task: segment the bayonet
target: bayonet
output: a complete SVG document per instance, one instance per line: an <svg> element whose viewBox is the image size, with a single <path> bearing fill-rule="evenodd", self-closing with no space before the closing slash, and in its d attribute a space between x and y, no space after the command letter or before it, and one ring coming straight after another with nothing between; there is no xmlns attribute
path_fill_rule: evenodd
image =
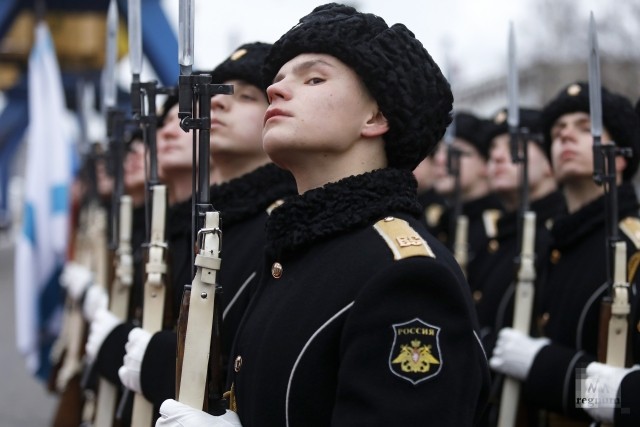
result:
<svg viewBox="0 0 640 427"><path fill-rule="evenodd" d="M589 84L589 97L591 128L591 133L593 137L594 163L593 177L597 184L603 184L604 167L601 149L602 121L600 66L598 42L595 20L593 12L591 11L589 25L589 64L588 68Z"/></svg>

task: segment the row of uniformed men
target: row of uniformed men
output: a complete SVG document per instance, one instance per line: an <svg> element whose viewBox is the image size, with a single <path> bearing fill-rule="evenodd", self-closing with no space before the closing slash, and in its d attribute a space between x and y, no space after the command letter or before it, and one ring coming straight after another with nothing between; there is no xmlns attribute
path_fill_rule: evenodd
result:
<svg viewBox="0 0 640 427"><path fill-rule="evenodd" d="M449 123L453 99L448 83L426 50L401 23L389 27L382 18L333 3L316 8L273 45L244 44L212 73L215 81L235 84L235 94L212 97L212 203L221 213L224 237L220 275L224 301L223 350L234 407L219 418L175 401L175 319L183 285L191 282L191 137L179 128L176 105L167 102L158 136L158 161L169 195L167 238L170 251L171 318L160 333L149 334L131 322L122 323L108 311L106 299L92 286L85 290L87 271L68 269L63 280L73 295L84 294L91 326L86 353L97 362L101 375L143 395L159 409L158 426L244 425L249 426L294 426L423 424L427 419L435 425L469 426L484 422L491 381L482 341L491 356L496 327L483 317L479 302L488 301L487 310L495 315L497 305L489 301L487 283L503 286L513 275L493 281L476 273L491 264L481 261L483 250L508 248L507 215L498 220L496 242L471 248L466 280L450 250L433 236L422 221L413 169L439 144ZM548 320L543 339L502 332L491 358L494 369L525 381L536 398L561 400L570 376L554 374L552 380L564 383L559 391L543 381L550 376L535 374L537 367L570 374L593 359L589 348L576 347L561 334L573 316L556 307L578 306L572 290L558 294L558 286L570 286L556 264L544 275L558 285L539 289ZM585 136L584 109L563 110L552 118L553 136L565 147ZM604 221L601 201L577 219L588 235ZM477 164L473 137L455 139L463 151L461 172ZM578 147L558 153L568 175L581 165ZM613 135L616 121L607 120L609 96L603 96L606 127L619 144L636 144L638 135L626 139ZM554 236L562 261L571 259L575 236L565 242ZM561 181L568 206L591 207L590 201L567 195L572 180ZM591 263L595 271L570 269L602 284L605 276L599 262ZM518 206L516 191L505 188L517 181L504 177L504 205ZM135 142L128 163L142 165L145 154ZM508 271L516 248L499 257ZM531 190L532 207L549 193ZM557 230L576 231L574 224L554 221ZM620 165L626 179L636 163L629 160ZM575 414L562 402L546 408ZM132 177L136 168L130 167L128 192L135 193ZM471 219L470 237L475 223L466 203L463 210ZM503 161L503 177L509 173L509 161ZM619 199L638 207L625 193ZM497 141L491 153L506 149ZM603 233L592 238L603 246ZM604 248L593 248L589 253L603 254ZM621 208L621 219L630 213ZM468 200L482 196L472 192ZM498 273L492 267L483 274Z"/></svg>
<svg viewBox="0 0 640 427"><path fill-rule="evenodd" d="M423 217L430 230L454 250L457 214L468 219L466 270L481 328L481 338L489 356L494 373L494 386L490 406L483 421L485 425L496 425L503 374L522 381L523 394L517 425L587 425L594 420L619 425L637 425L640 415L637 389L640 385L640 327L637 267L640 254L640 227L638 198L632 181L640 160L640 111L624 96L602 89L603 144L614 143L632 154L627 157L616 155L615 176L617 197L618 236L625 243L631 313L629 317L628 368L614 368L597 362L601 301L611 292L606 263L608 239L607 222L614 206L606 206L605 187L594 182L594 152L591 126L588 83L578 81L567 85L540 110L520 107L519 150L514 161L506 107L488 119L466 112L459 112L455 118L455 137L450 145L443 144L415 170L424 209ZM535 212L535 302L530 334L523 334L512 329L515 293L522 243L522 210ZM460 153L459 176L453 175L447 159L452 147ZM589 384L598 384L599 397L585 394ZM527 161L526 182L523 177L523 161Z"/></svg>

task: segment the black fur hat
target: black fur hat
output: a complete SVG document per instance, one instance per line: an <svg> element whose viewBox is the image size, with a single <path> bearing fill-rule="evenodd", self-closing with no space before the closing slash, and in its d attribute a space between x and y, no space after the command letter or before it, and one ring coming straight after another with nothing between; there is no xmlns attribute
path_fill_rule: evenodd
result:
<svg viewBox="0 0 640 427"><path fill-rule="evenodd" d="M488 148L487 141L484 135L486 131L486 124L483 120L468 112L461 111L454 114L454 136L457 138L463 139L475 147L482 156L486 159L488 158Z"/></svg>
<svg viewBox="0 0 640 427"><path fill-rule="evenodd" d="M522 132L526 131L528 135L527 140L536 142L543 148L544 152L548 155L543 138L542 120L542 111L537 109L521 107L519 110L519 127ZM509 132L508 117L508 108L502 108L495 113L489 121L485 135L489 148L492 139L499 135L504 134Z"/></svg>
<svg viewBox="0 0 640 427"><path fill-rule="evenodd" d="M632 157L627 160L627 165L623 173L623 179L626 181L630 180L638 169L638 161L640 154L640 119L629 99L621 95L613 93L602 87L602 115L603 125L609 133L614 141L618 146L632 148ZM542 120L547 154L551 148L551 129L557 119L564 114L576 112L590 113L589 98L589 88L586 82L575 82L560 91L557 96L546 105L543 110Z"/></svg>
<svg viewBox="0 0 640 427"><path fill-rule="evenodd" d="M282 65L302 53L322 53L332 55L353 69L360 77L389 122L389 131L384 135L388 166L411 170L435 148L451 120L453 97L449 84L425 48L402 23L389 27L382 18L372 14L359 12L352 7L331 3L316 8L276 42L265 61L264 74L265 83L270 85Z"/></svg>
<svg viewBox="0 0 640 427"><path fill-rule="evenodd" d="M168 114L172 107L178 104L179 99L177 94L170 94L166 99L158 112L158 128L163 126Z"/></svg>
<svg viewBox="0 0 640 427"><path fill-rule="evenodd" d="M271 47L271 44L260 42L254 42L241 45L224 61L214 68L212 75L212 83L222 83L227 80L236 79L242 80L266 91L267 86L262 76L262 68L265 58Z"/></svg>

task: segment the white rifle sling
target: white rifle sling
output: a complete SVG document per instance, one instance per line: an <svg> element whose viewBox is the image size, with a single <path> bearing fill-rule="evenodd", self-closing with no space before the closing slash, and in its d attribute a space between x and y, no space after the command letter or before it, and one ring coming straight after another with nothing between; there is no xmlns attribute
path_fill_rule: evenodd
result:
<svg viewBox="0 0 640 427"><path fill-rule="evenodd" d="M167 247L165 239L166 205L166 185L154 185L152 196L152 214L150 243L148 255L149 260L145 268L146 278L144 286L144 292L142 326L144 330L152 334L161 330L162 326L166 291L165 280L167 269L165 261L165 251ZM134 397L132 415L132 426L149 427L153 420L153 405L141 393L136 393Z"/></svg>
<svg viewBox="0 0 640 427"><path fill-rule="evenodd" d="M194 408L202 409L205 395L205 390L214 312L215 286L217 272L220 267L220 260L219 256L220 246L219 212L206 212L205 226L198 234L201 243L199 253L195 258L196 273L192 283L189 312L186 331L184 351L178 400Z"/></svg>
<svg viewBox="0 0 640 427"><path fill-rule="evenodd" d="M127 195L123 195L120 199L119 230L119 238L115 261L115 272L111 290L110 303L110 311L121 320L126 320L128 311L131 285L133 281L133 262L131 242L132 226L132 202L131 197Z"/></svg>
<svg viewBox="0 0 640 427"><path fill-rule="evenodd" d="M465 276L467 275L467 270L466 272L468 257L468 235L469 221L467 215L459 215L457 219L454 246L454 256L461 268Z"/></svg>
<svg viewBox="0 0 640 427"><path fill-rule="evenodd" d="M513 328L529 336L529 333L534 299L535 263L534 255L536 214L528 210L524 215L522 244L517 282L515 292ZM505 375L502 389L498 427L515 427L520 391L520 382Z"/></svg>
<svg viewBox="0 0 640 427"><path fill-rule="evenodd" d="M629 286L626 276L626 244L623 240L615 243L614 278L612 293L613 299L611 309L611 316L608 327L607 346L606 364L619 367L625 367L626 357L626 350L628 331L628 316L630 312L629 296Z"/></svg>

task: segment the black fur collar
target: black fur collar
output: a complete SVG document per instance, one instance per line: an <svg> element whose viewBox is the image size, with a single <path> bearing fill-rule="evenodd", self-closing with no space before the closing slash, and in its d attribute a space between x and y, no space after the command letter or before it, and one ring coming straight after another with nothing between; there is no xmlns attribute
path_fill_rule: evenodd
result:
<svg viewBox="0 0 640 427"><path fill-rule="evenodd" d="M554 240L554 246L561 248L566 247L571 245L593 230L600 227L604 227L605 221L605 201L604 196L600 196L599 198L586 205L576 212L572 214L567 214L559 218L555 221L552 233ZM633 186L630 183L626 182L617 188L618 192L618 219L620 220L628 216L638 216L638 200Z"/></svg>
<svg viewBox="0 0 640 427"><path fill-rule="evenodd" d="M326 185L286 199L284 204L273 211L267 223L267 234L268 250L272 256L280 258L311 245L315 242L336 234L368 225L375 221L393 213L403 212L416 216L420 214L421 208L417 198L417 184L411 171L388 168L346 178Z"/></svg>
<svg viewBox="0 0 640 427"><path fill-rule="evenodd" d="M296 193L297 191L295 181L291 173L280 168L274 164L270 163L240 177L219 185L212 186L210 191L211 203L213 207L221 212L221 227L228 226L253 216L260 212L264 212L274 201Z"/></svg>

